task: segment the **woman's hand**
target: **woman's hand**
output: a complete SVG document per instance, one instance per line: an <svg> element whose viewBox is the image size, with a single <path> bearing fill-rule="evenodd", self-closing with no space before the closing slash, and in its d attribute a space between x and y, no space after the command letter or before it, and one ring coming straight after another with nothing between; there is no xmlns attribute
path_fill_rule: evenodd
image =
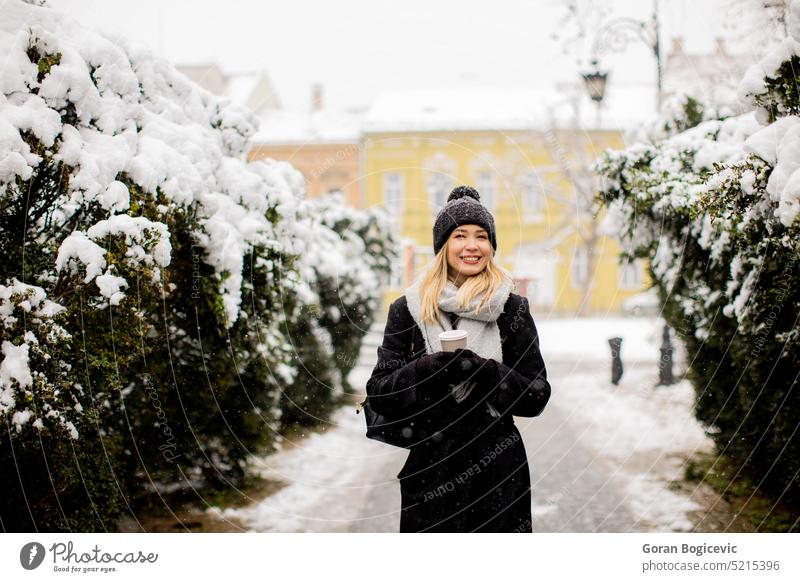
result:
<svg viewBox="0 0 800 582"><path fill-rule="evenodd" d="M460 381L463 376L462 359L457 352L449 352L442 351L431 354L426 354L417 359L417 375L419 379L426 380L434 378L443 382L452 381Z"/></svg>
<svg viewBox="0 0 800 582"><path fill-rule="evenodd" d="M493 359L487 359L482 357L468 349L462 349L460 348L455 351L461 368L461 379L472 379L481 382L491 382L497 377L497 362Z"/></svg>

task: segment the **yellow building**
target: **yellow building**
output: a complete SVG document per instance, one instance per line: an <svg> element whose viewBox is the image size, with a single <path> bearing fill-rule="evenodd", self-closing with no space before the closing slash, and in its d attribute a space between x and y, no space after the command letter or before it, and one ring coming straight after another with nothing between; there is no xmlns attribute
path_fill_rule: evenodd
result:
<svg viewBox="0 0 800 582"><path fill-rule="evenodd" d="M624 300L646 289L643 264L619 265L620 247L613 238L602 234L602 216L592 218L590 201L593 196L591 163L605 148L624 148L621 128L642 117L641 107L629 106L597 112L577 97L572 100L532 91L407 91L382 94L368 113L363 128L364 167L363 186L366 206L385 205L395 219L395 226L404 243L404 254L385 297L386 305L401 294L421 267L432 259L432 223L454 185L471 184L480 192L481 200L496 217L499 263L513 274L520 293L526 295L539 313L620 312Z"/></svg>

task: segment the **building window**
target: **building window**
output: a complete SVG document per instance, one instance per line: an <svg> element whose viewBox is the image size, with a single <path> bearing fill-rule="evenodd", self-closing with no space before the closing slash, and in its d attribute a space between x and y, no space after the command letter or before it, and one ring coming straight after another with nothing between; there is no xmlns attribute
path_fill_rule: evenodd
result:
<svg viewBox="0 0 800 582"><path fill-rule="evenodd" d="M426 187L429 194L434 214L438 213L441 208L445 205L446 199L452 188L452 180L449 175L437 172L430 173L426 182Z"/></svg>
<svg viewBox="0 0 800 582"><path fill-rule="evenodd" d="M625 262L620 265L619 278L619 283L621 288L627 290L640 290L643 284L641 260L636 259L631 262Z"/></svg>
<svg viewBox="0 0 800 582"><path fill-rule="evenodd" d="M394 289L398 289L403 287L403 267L400 261L395 261L391 266L391 271L388 282L388 287Z"/></svg>
<svg viewBox="0 0 800 582"><path fill-rule="evenodd" d="M420 273L425 268L434 260L433 247L431 246L426 246L418 245L415 247L414 262L414 273Z"/></svg>
<svg viewBox="0 0 800 582"><path fill-rule="evenodd" d="M583 288L589 277L589 258L587 249L582 246L577 246L574 251L571 263L571 276L573 286L577 288Z"/></svg>
<svg viewBox="0 0 800 582"><path fill-rule="evenodd" d="M521 183L523 211L526 216L531 217L538 217L543 215L545 208L545 200L546 198L545 187L540 176L535 171L527 173Z"/></svg>
<svg viewBox="0 0 800 582"><path fill-rule="evenodd" d="M453 187L454 176L456 175L456 161L450 158L443 152L439 151L426 158L422 162L422 167L424 171L424 186L429 198L429 208L433 219L445 204L448 196Z"/></svg>
<svg viewBox="0 0 800 582"><path fill-rule="evenodd" d="M496 182L494 174L488 171L481 171L477 173L476 182L476 187L479 193L482 204L491 211L495 209L496 195Z"/></svg>
<svg viewBox="0 0 800 582"><path fill-rule="evenodd" d="M403 173L384 173L382 178L383 202L384 206L395 221L399 221L403 214L405 195L405 178Z"/></svg>

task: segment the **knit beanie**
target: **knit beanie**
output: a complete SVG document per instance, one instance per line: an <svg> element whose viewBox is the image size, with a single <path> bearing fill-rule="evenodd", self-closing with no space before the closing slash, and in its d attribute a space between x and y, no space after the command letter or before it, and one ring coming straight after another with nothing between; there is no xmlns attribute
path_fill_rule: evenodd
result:
<svg viewBox="0 0 800 582"><path fill-rule="evenodd" d="M479 193L472 186L462 185L453 189L449 195L446 204L437 215L433 229L433 240L434 256L438 253L456 227L467 224L477 225L487 231L491 244L496 252L497 247L494 218L487 208L480 203Z"/></svg>

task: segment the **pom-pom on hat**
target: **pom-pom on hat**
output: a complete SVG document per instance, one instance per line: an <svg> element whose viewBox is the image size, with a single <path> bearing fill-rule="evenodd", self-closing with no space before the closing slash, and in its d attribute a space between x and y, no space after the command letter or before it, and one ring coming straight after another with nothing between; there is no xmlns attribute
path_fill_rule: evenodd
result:
<svg viewBox="0 0 800 582"><path fill-rule="evenodd" d="M487 208L481 204L479 192L473 187L466 185L461 185L453 189L449 195L446 204L437 215L433 229L433 240L434 256L438 253L456 227L467 224L477 225L487 231L492 247L496 251L497 247L494 218Z"/></svg>

